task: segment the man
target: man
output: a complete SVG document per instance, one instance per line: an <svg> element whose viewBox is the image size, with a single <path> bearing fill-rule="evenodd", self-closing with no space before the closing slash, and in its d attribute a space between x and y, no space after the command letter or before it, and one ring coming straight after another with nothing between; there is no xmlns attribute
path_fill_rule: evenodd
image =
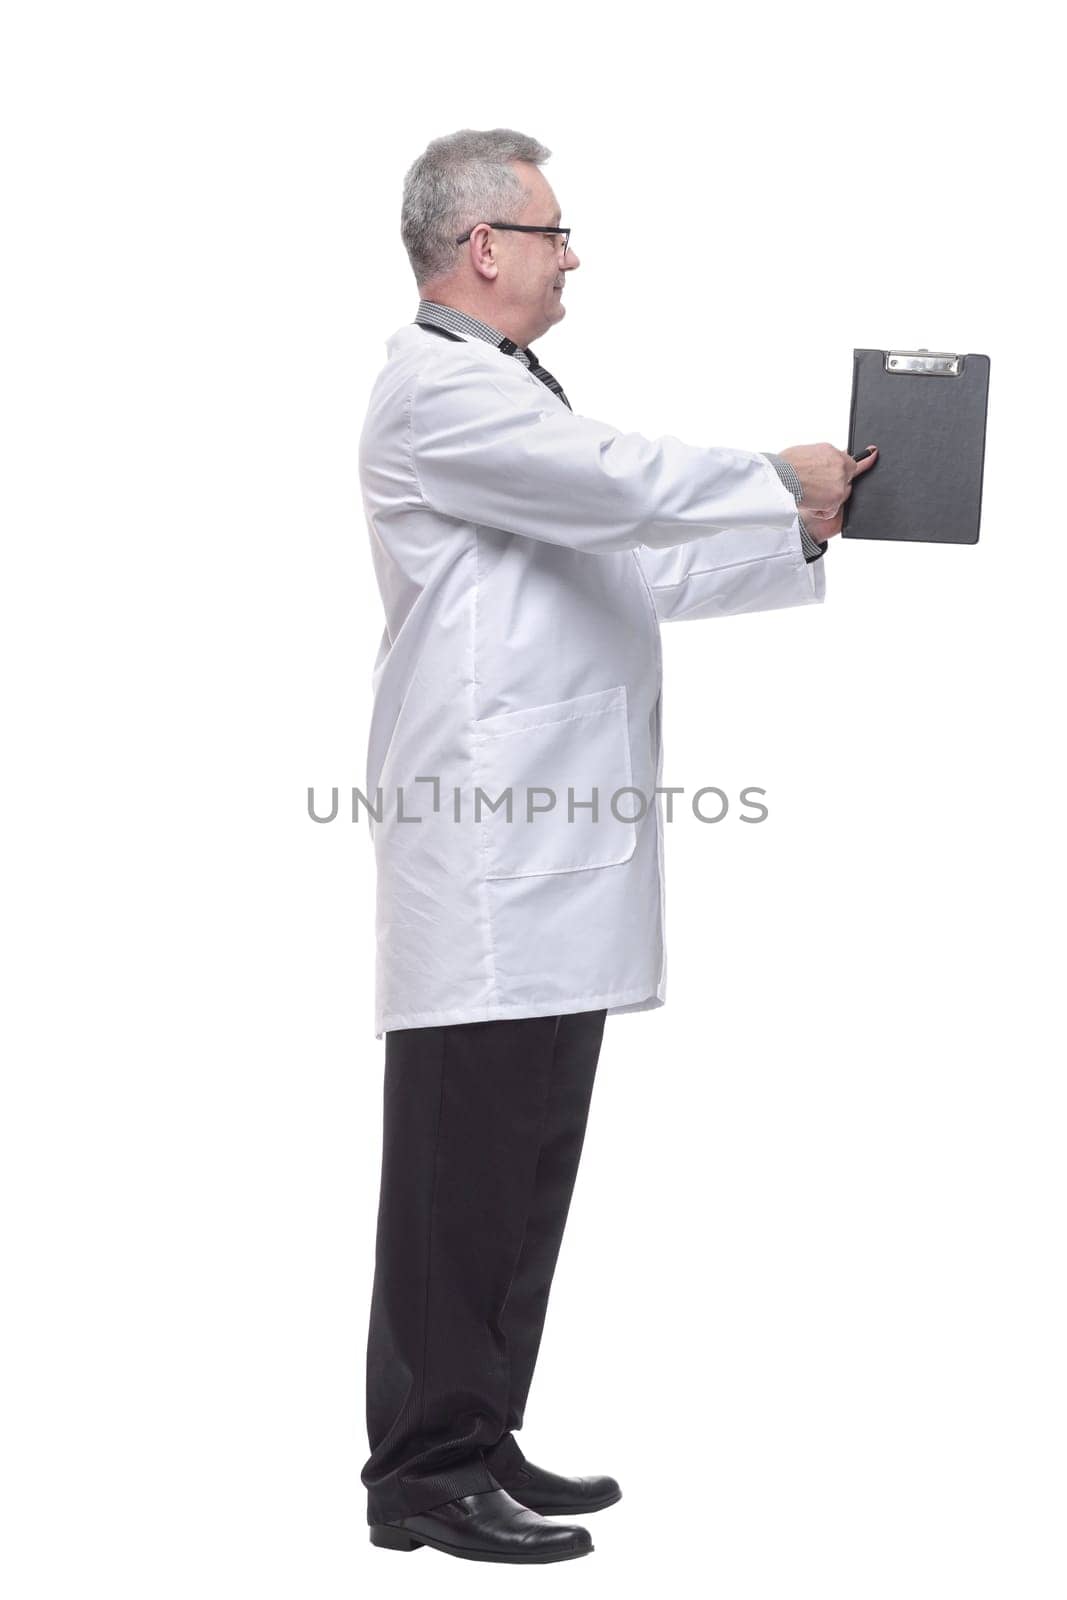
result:
<svg viewBox="0 0 1067 1600"><path fill-rule="evenodd" d="M575 1558L593 1549L584 1526L547 1520L589 1514L620 1499L613 1477L568 1477L528 1462L517 1443L584 1136L605 1017L660 1006L665 997L660 623L822 601L824 553L860 465L827 443L771 455L629 434L577 413L530 345L563 318L566 275L579 267L556 197L540 169L550 152L532 138L499 128L435 139L406 175L401 232L421 295L416 318L388 340L389 361L375 382L360 443L361 486L386 624L376 662L366 784L377 863L376 1037L386 1036L382 1172L367 1360L368 1516L373 1544L403 1551L425 1544L463 1558L540 1562Z"/></svg>

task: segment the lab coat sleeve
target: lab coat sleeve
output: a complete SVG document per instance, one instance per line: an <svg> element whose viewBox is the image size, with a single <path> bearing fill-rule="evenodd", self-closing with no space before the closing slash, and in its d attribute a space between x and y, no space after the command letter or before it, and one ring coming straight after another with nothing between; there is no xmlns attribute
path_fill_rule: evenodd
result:
<svg viewBox="0 0 1067 1600"><path fill-rule="evenodd" d="M825 557L808 562L803 554L799 516L794 512L791 524L784 531L780 525L725 530L666 550L640 546L636 552L661 621L694 620L821 602L825 594Z"/></svg>
<svg viewBox="0 0 1067 1600"><path fill-rule="evenodd" d="M572 412L521 369L487 373L484 363L454 359L434 364L416 374L409 398L409 436L412 470L420 497L433 510L460 520L595 554L645 547L656 551L696 541L703 553L697 567L722 569L753 559L785 574L799 549L794 500L763 453L739 449L688 445L670 434L654 439ZM800 569L791 578L798 595L806 578L803 558L797 553ZM712 554L722 538L724 551Z"/></svg>

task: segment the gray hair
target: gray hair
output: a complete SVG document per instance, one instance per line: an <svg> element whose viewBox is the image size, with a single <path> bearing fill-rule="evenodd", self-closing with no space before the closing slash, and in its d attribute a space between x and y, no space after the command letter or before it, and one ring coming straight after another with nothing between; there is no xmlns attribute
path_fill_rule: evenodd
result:
<svg viewBox="0 0 1067 1600"><path fill-rule="evenodd" d="M485 131L464 129L432 141L405 174L401 218L401 236L419 289L427 281L450 272L459 261L455 239L479 222L512 221L520 216L529 195L509 163L522 160L539 166L549 159L551 151L532 138L505 127Z"/></svg>

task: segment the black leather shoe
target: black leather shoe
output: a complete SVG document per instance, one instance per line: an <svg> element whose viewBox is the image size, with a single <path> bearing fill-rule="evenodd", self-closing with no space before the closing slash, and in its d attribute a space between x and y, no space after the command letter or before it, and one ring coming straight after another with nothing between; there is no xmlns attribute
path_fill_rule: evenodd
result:
<svg viewBox="0 0 1067 1600"><path fill-rule="evenodd" d="M588 1531L581 1527L548 1523L543 1517L516 1501L505 1489L499 1488L463 1496L418 1514L370 1526L370 1543L382 1548L409 1551L425 1545L464 1559L517 1563L545 1563L575 1558L590 1553L594 1548Z"/></svg>
<svg viewBox="0 0 1067 1600"><path fill-rule="evenodd" d="M604 1475L577 1477L567 1477L554 1474L527 1461L517 1473L509 1474L506 1483L494 1469L494 1474L513 1497L523 1505L543 1516L587 1514L611 1505L621 1500L621 1490L615 1478Z"/></svg>

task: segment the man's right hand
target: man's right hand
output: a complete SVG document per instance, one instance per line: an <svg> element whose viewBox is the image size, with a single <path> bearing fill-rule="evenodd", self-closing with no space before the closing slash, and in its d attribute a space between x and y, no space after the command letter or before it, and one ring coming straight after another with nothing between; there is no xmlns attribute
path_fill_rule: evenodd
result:
<svg viewBox="0 0 1067 1600"><path fill-rule="evenodd" d="M854 477L868 470L878 459L877 446L866 447L873 453L858 462L848 454L827 443L790 447L777 453L793 467L802 486L802 496L798 506L799 511L807 510L824 518L832 519L851 494L851 483Z"/></svg>

